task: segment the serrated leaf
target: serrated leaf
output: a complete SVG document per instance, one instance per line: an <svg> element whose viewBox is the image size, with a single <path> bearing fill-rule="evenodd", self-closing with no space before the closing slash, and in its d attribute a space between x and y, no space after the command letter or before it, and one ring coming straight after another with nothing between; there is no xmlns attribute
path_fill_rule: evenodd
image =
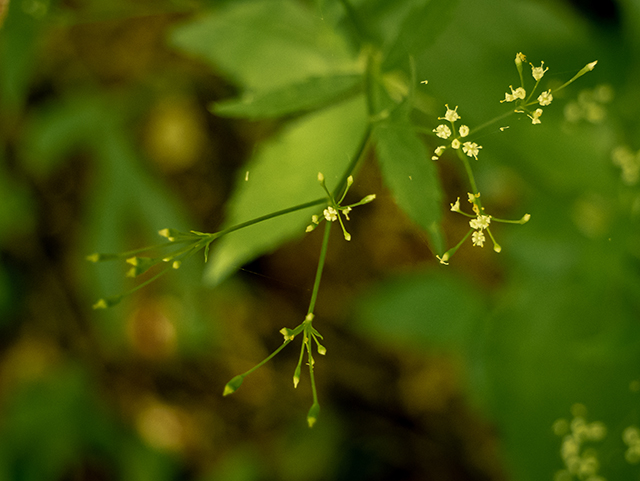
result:
<svg viewBox="0 0 640 481"><path fill-rule="evenodd" d="M297 82L313 76L322 76L331 73L356 71L355 61L341 37L329 28L314 12L295 2L282 0L261 0L245 2L233 2L194 21L178 27L171 36L171 43L184 51L205 59L224 72L245 88L254 92L267 91Z"/></svg>
<svg viewBox="0 0 640 481"><path fill-rule="evenodd" d="M442 253L444 246L440 225L442 210L442 192L435 163L431 160L425 147L414 131L411 124L391 121L377 125L374 131L374 140L378 159L385 184L389 187L398 206L418 225L428 232L435 252Z"/></svg>
<svg viewBox="0 0 640 481"><path fill-rule="evenodd" d="M346 95L351 91L355 91L356 87L362 82L362 75L332 75L324 77L314 77L306 79L304 81L261 94L248 94L239 99L214 103L210 108L212 112L220 116L235 117L245 117L253 119L278 117L302 111L307 111L325 105L341 96Z"/></svg>
<svg viewBox="0 0 640 481"><path fill-rule="evenodd" d="M317 172L322 172L330 189L340 180L363 137L368 121L364 96L360 96L306 116L292 123L276 138L264 144L240 175L233 195L229 202L227 227L300 204L324 197L324 193L317 180ZM217 284L245 263L276 248L285 241L303 235L314 207L284 215L234 232L221 238L213 244L205 280L211 284ZM245 171L251 172L246 182Z"/></svg>

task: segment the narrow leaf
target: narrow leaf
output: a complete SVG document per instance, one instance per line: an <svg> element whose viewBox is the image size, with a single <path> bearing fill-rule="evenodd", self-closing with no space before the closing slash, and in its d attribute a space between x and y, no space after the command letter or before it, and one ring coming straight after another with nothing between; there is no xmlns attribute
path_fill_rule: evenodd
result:
<svg viewBox="0 0 640 481"><path fill-rule="evenodd" d="M435 252L442 252L444 245L440 228L442 197L441 187L435 163L430 158L424 145L413 130L411 124L389 121L377 126L374 131L374 139L379 163L385 183L390 189L398 206L418 225L428 232Z"/></svg>
<svg viewBox="0 0 640 481"><path fill-rule="evenodd" d="M307 111L324 105L356 89L362 79L362 75L333 75L324 77L312 77L301 82L261 94L248 94L239 99L215 103L210 106L211 111L217 115L229 117L245 117L253 119L277 117L303 111Z"/></svg>

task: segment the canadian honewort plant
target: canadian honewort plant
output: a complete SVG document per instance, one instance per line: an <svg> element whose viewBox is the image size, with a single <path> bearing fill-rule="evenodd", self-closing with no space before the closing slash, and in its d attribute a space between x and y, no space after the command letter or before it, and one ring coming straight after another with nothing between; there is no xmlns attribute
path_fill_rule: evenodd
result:
<svg viewBox="0 0 640 481"><path fill-rule="evenodd" d="M395 145L399 150L405 145L397 139L412 141L410 152L423 152L424 146L413 136L415 131L425 131L437 140L437 145L431 157L432 162L441 159L446 152L452 151L462 163L469 184L466 198L470 204L471 213L464 210L458 197L449 210L469 218L469 230L455 246L435 255L441 264L448 264L457 250L470 236L473 246L483 247L489 237L496 253L502 250L490 227L496 223L525 224L531 217L528 213L516 220L499 219L485 209L473 172L472 163L481 161L483 149L477 136L482 130L514 114L525 114L535 126L541 123L542 107L547 107L553 102L553 95L595 67L596 62L589 63L572 78L558 88L544 90L535 97L538 86L548 69L542 61L539 66L530 65L535 84L530 89L525 83L523 72L526 59L521 52L514 58L521 85L515 88L511 85L500 103L509 104L509 111L475 128L461 122L462 116L457 107L451 108L446 103L444 117L438 117L439 124L431 129L412 125L408 134L399 127L405 128L407 124L404 119L392 128L375 130L401 111L408 117L410 95L402 99L392 108L377 109L373 104L374 94L368 95L369 120L362 141L333 190L327 188L324 174L318 173L318 181L324 193L322 197L242 222L213 233L206 233L195 231L183 232L172 229L163 229L158 233L168 241L158 245L117 254L92 254L86 258L90 261L124 260L128 267L126 277L136 278L149 274L145 280L125 293L98 300L93 307L99 309L111 307L119 303L126 295L131 294L154 281L168 271L180 268L182 261L203 250L205 263L209 258L209 249L213 242L228 234L280 216L311 208L319 209L306 227L306 232L311 232L323 223L324 233L309 306L303 321L295 328L282 328L283 342L273 353L249 370L232 378L223 389L224 396L234 393L246 377L270 360L298 336L302 337L299 359L293 375L293 383L296 388L300 381L303 361L306 357L313 399L306 419L310 428L317 421L320 409L314 374L314 351L323 356L328 350L321 344L322 336L312 323L327 252L331 225L337 221L340 225L345 240L350 241L352 237L345 224L354 208L368 204L377 197L371 194L354 203L344 203L354 179L356 168L367 152L370 144L376 144L378 156L383 157L383 146ZM365 72L363 86L380 85L379 72L370 65ZM386 157L394 159L394 152L385 151ZM429 163L429 156L425 153L423 161ZM369 141L378 134L377 143Z"/></svg>

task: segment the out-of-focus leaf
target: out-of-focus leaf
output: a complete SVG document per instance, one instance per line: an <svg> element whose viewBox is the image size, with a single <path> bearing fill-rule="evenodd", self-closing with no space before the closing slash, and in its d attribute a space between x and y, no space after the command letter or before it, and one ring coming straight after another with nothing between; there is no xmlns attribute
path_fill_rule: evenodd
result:
<svg viewBox="0 0 640 481"><path fill-rule="evenodd" d="M322 172L330 189L334 188L339 181L363 137L367 123L366 107L362 95L355 98L307 116L290 125L276 138L266 143L246 167L247 177L243 171L239 178L233 195L229 202L228 227L283 209L321 198L325 195L317 180L318 172ZM229 234L218 241L212 250L206 278L209 283L216 284L244 263L277 247L285 241L304 234L305 226L310 220L310 208L263 222Z"/></svg>
<svg viewBox="0 0 640 481"><path fill-rule="evenodd" d="M485 305L479 292L466 282L441 272L430 272L388 280L376 286L360 298L357 303L357 319L356 329L384 342L391 340L399 344L406 344L418 348L425 347L437 350L446 349L465 354L470 345L473 334L486 311Z"/></svg>
<svg viewBox="0 0 640 481"><path fill-rule="evenodd" d="M398 122L391 119L377 125L373 132L377 155L385 182L392 192L396 202L416 224L425 229L429 233L435 252L442 253L444 244L440 226L442 193L436 167L425 147L416 134L412 125L408 123Z"/></svg>
<svg viewBox="0 0 640 481"><path fill-rule="evenodd" d="M563 275L523 271L518 282L500 296L503 301L496 313L485 321L488 327L481 356L474 359L474 363L485 366L486 372L488 404L502 434L503 442L515 478L527 481L539 479L561 468L560 453L561 438L552 435L551 426L555 420L562 417L570 419L569 408L576 402L583 403L589 411L589 421L600 420L608 426L608 438L621 439L621 423L637 410L637 398L629 394L629 383L638 377L640 328L637 317L624 298L622 286L628 282L637 283L637 278L601 278L600 282L591 284L587 279L602 270L588 266L592 256L581 259L584 251L574 259L588 265ZM612 461L603 467L602 473L609 479L629 479L629 474L610 477L609 473L623 467L621 447L620 462ZM584 249L584 245L572 251Z"/></svg>
<svg viewBox="0 0 640 481"><path fill-rule="evenodd" d="M458 0L423 0L415 2L404 18L397 37L390 47L386 54L384 65L385 69L392 69L407 61L409 57L419 54L436 40L449 24L458 5Z"/></svg>
<svg viewBox="0 0 640 481"><path fill-rule="evenodd" d="M26 188L10 178L4 170L3 165L3 152L0 150L0 192L2 192L2 200L0 203L0 245L7 241L10 237L24 234L30 231L34 225L34 207L33 202L28 193ZM0 143L0 149L4 148Z"/></svg>
<svg viewBox="0 0 640 481"><path fill-rule="evenodd" d="M305 8L296 2L281 0L260 0L256 1L235 2L176 29L171 36L172 44L184 51L203 58L227 74L245 88L255 92L268 91L315 76L322 76L332 73L357 71L356 64L341 37L331 30L313 10Z"/></svg>
<svg viewBox="0 0 640 481"><path fill-rule="evenodd" d="M262 94L248 94L239 99L214 103L211 107L212 112L220 116L235 117L245 117L253 119L277 117L320 107L354 90L362 81L362 75L333 75L325 77L315 77Z"/></svg>
<svg viewBox="0 0 640 481"><path fill-rule="evenodd" d="M23 152L22 160L25 167L34 175L41 178L48 176L73 150L80 149L95 150L95 145L100 143L109 129L104 127L111 124L111 114L105 114L105 102L95 93L77 93L66 98L58 99L44 106L32 115L26 127L22 144Z"/></svg>
<svg viewBox="0 0 640 481"><path fill-rule="evenodd" d="M3 7L8 9L9 11L0 29L0 106L4 110L12 111L21 107L30 84L29 78L37 64L34 60L36 51L36 40L42 23L26 12L26 8L19 2L10 2Z"/></svg>

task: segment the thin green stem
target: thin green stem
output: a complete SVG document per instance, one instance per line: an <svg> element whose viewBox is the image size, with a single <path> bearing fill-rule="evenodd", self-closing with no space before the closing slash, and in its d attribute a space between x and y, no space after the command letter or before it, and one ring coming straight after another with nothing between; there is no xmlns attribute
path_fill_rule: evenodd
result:
<svg viewBox="0 0 640 481"><path fill-rule="evenodd" d="M310 377L312 392L313 400L313 404L318 404L318 399L316 386L314 372L314 363L310 339L308 337L304 340L308 341L306 342L308 357L308 361Z"/></svg>
<svg viewBox="0 0 640 481"><path fill-rule="evenodd" d="M262 361L258 364L244 373L239 376L245 377L264 365L279 353L282 349L292 341L290 339L286 339L278 348Z"/></svg>
<svg viewBox="0 0 640 481"><path fill-rule="evenodd" d="M258 223L267 220L293 212L326 203L326 198L321 198L301 204L277 211L251 220L229 227L211 235L217 238L235 231Z"/></svg>
<svg viewBox="0 0 640 481"><path fill-rule="evenodd" d="M325 223L325 228L321 250L317 269L313 287L312 294L308 310L308 314L313 314L318 294L321 279L326 258L326 254L328 249L329 236L331 228L331 222Z"/></svg>
<svg viewBox="0 0 640 481"><path fill-rule="evenodd" d="M478 191L474 176L469 162L467 157L457 149L458 156L462 162L465 168L465 170L469 179L470 184L472 191L474 195L478 194ZM480 201L478 197L478 204L480 204ZM481 205L478 206L481 207Z"/></svg>
<svg viewBox="0 0 640 481"><path fill-rule="evenodd" d="M515 110L511 110L490 120L471 130L470 133L472 132L475 133L493 124L498 122L503 119L515 113Z"/></svg>

